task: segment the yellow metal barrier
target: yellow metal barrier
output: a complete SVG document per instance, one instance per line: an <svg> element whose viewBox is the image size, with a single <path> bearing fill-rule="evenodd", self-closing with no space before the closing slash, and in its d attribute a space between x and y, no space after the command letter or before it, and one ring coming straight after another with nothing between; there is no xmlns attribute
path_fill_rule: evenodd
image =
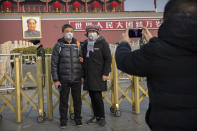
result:
<svg viewBox="0 0 197 131"><path fill-rule="evenodd" d="M22 110L21 112L22 105L21 90L21 76L20 72L21 73L20 69L21 69L20 59L19 58L15 58L15 75L16 89L16 116L17 120L15 121L20 122L22 122Z"/></svg>
<svg viewBox="0 0 197 131"><path fill-rule="evenodd" d="M46 87L47 103L47 115L49 120L53 120L53 112L58 105L60 100L59 99L59 95L58 91L53 89L52 86L53 84L51 74L51 57L47 55L45 59L46 67L46 73L45 80L42 72L42 58L38 57L36 61L36 68L37 76L36 80L30 72L26 73L26 75L22 79L21 70L21 63L20 57L16 57L14 60L15 73L15 77L14 81L6 72L0 80L0 86L6 79L15 87L12 91L9 97L7 97L0 93L0 99L4 104L0 108L0 119L2 118L1 114L8 106L16 115L16 122L22 122L22 116L23 112L28 108L26 107L32 106L38 113L38 119L37 117L38 122L44 121L45 114L44 109L43 87L44 79ZM141 87L139 83L139 77L129 75L122 72L118 72L116 64L114 55L112 55L112 71L109 77L109 82L110 86L109 86L107 91L102 94L107 103L111 105L110 111L116 116L120 116L120 111L119 106L124 99L128 100L133 110L136 114L140 114L140 104L145 97L148 97L148 90ZM29 97L26 93L22 88L25 83L28 79L32 80L37 86L36 90ZM131 82L131 84L124 90L120 87L119 83L121 78L126 75ZM73 101L71 95L70 96L70 102L69 106L70 118L74 120L74 116ZM91 102L87 99L88 93L86 90L81 97L84 102L91 108ZM11 104L11 100L15 97L16 106ZM35 103L34 100L37 95L38 99L38 103ZM53 96L57 97L57 101L54 101ZM26 101L25 104L22 104L24 100Z"/></svg>
<svg viewBox="0 0 197 131"><path fill-rule="evenodd" d="M52 95L53 91L52 86L51 69L51 58L48 56L47 55L45 59L46 69L45 67L46 71L46 79L45 77L46 82L46 86L47 100L47 111L48 119L51 120L53 119L53 102Z"/></svg>
<svg viewBox="0 0 197 131"><path fill-rule="evenodd" d="M114 75L113 79L114 87L113 86L114 94L114 103L110 110L111 110L112 113L115 113L116 116L120 116L119 105L125 99L127 99L130 104L131 104L132 108L133 111L137 114L141 113L140 112L140 104L144 98L145 97L149 98L148 97L148 89L144 89L140 86L139 81L139 77L133 76L123 73L125 72L120 72L118 75L118 70L116 66L115 57L116 56L112 55L112 63L113 67L112 70ZM120 87L118 83L123 75L126 75L129 80L131 81L131 85L128 86L125 91ZM131 95L129 96L128 94L131 90ZM119 97L119 93L123 94Z"/></svg>
<svg viewBox="0 0 197 131"><path fill-rule="evenodd" d="M14 62L15 68L15 81L13 80L12 79L8 74L9 73L5 73L1 79L0 80L0 85L7 79L15 88L11 93L9 97L8 98L5 96L1 94L0 93L0 98L4 104L0 107L0 114L4 111L6 107L9 107L13 113L14 112L16 115L16 120L17 122L21 122L22 121L22 117L21 106L22 105L21 101L21 97L20 88L21 88L20 81L20 60L19 58L15 58ZM11 102L14 97L15 95L16 105L17 106L12 105ZM1 118L2 120L2 116L1 114Z"/></svg>
<svg viewBox="0 0 197 131"><path fill-rule="evenodd" d="M110 80L112 80L112 105L110 109L110 110L113 114L114 112L116 116L120 116L119 104L118 93L118 75L117 68L114 55L112 55L112 77L114 77Z"/></svg>
<svg viewBox="0 0 197 131"><path fill-rule="evenodd" d="M133 79L134 93L135 98L134 101L135 99L134 104L136 114L139 114L140 112L140 104L144 98L145 97L149 98L148 93L148 89L143 89L139 84L139 78L138 77L134 77ZM140 94L141 91L141 96Z"/></svg>
<svg viewBox="0 0 197 131"><path fill-rule="evenodd" d="M41 122L43 121L45 116L44 107L44 102L43 91L44 85L43 87L44 83L43 85L44 81L42 80L44 80L44 76L42 72L43 72L42 69L42 58L40 57L38 57L37 62L37 79L38 95L38 112L39 114L38 121Z"/></svg>
<svg viewBox="0 0 197 131"><path fill-rule="evenodd" d="M140 104L145 97L148 97L148 89L144 89L140 86L139 81L139 77L133 76L123 73L125 72L120 72L118 75L118 71L115 60L115 56L113 54L112 56L112 72L111 72L109 77L109 81L111 84L111 85L106 92L103 92L103 99L105 99L107 103L109 103L111 106L110 111L116 116L120 116L120 111L119 106L124 99L128 100L128 101L131 105L133 111L137 114L141 113L140 112ZM47 109L48 117L51 121L53 118L53 110L58 106L59 102L59 93L57 93L57 91L52 89L52 84L51 71L50 62L51 64L51 59L50 57L46 57L45 61L46 65L46 76L47 96ZM119 86L119 82L121 78L124 75L126 75L129 79L131 82L131 84L127 87L125 91ZM81 95L82 101L84 101L92 110L91 102L87 99L88 93L88 91L86 91ZM70 96L69 112L72 120L74 118L74 114L73 103L71 95ZM53 96L54 94L57 98L57 101L53 104ZM111 94L111 98L107 97ZM131 95L129 97L129 93L130 91ZM119 97L120 92L122 95Z"/></svg>
<svg viewBox="0 0 197 131"><path fill-rule="evenodd" d="M22 78L21 71L21 63L20 57L16 57L14 60L14 64L15 72L14 71L15 76L15 80L12 80L12 78L6 72L0 80L0 84L4 82L3 81L7 79L15 88L14 89L11 93L11 95L7 98L1 94L0 93L0 98L3 102L4 103L3 106L0 107L0 115L5 109L7 105L16 115L16 122L22 122L22 114L27 108L30 104L38 113L38 119L37 117L38 122L42 122L44 119L45 114L44 112L44 108L43 89L43 78L41 61L41 57L39 57L38 56L36 65L37 71L37 79L36 79L32 76L31 72L26 73L26 74L24 78ZM32 80L37 86L37 88L31 96L27 95L25 92L22 88L23 84L24 85L28 78ZM15 106L10 103L15 95L15 99L16 107L13 107ZM34 103L33 99L34 99L37 94L38 98L38 104ZM26 102L23 106L22 102L23 104L22 100L26 100Z"/></svg>

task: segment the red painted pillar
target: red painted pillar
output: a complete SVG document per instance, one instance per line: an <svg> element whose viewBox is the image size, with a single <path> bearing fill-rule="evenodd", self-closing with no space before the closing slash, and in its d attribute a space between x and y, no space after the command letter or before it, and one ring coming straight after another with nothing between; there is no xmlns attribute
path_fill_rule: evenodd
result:
<svg viewBox="0 0 197 131"><path fill-rule="evenodd" d="M24 3L22 6L22 12L25 12Z"/></svg>
<svg viewBox="0 0 197 131"><path fill-rule="evenodd" d="M124 6L124 1L126 0L122 0L121 2L122 8L121 6L121 11L125 11Z"/></svg>
<svg viewBox="0 0 197 131"><path fill-rule="evenodd" d="M17 0L17 12L20 12L20 4L19 0Z"/></svg>
<svg viewBox="0 0 197 131"><path fill-rule="evenodd" d="M85 0L85 12L88 12L88 7L87 0Z"/></svg>
<svg viewBox="0 0 197 131"><path fill-rule="evenodd" d="M104 5L103 9L105 10L102 11L107 12L106 7L106 0L104 0Z"/></svg>
<svg viewBox="0 0 197 131"><path fill-rule="evenodd" d="M48 0L46 0L46 12L49 12L49 9Z"/></svg>
<svg viewBox="0 0 197 131"><path fill-rule="evenodd" d="M3 12L3 5L1 3L0 7L0 11Z"/></svg>
<svg viewBox="0 0 197 131"><path fill-rule="evenodd" d="M65 12L69 12L69 9L68 0L66 0L65 7Z"/></svg>

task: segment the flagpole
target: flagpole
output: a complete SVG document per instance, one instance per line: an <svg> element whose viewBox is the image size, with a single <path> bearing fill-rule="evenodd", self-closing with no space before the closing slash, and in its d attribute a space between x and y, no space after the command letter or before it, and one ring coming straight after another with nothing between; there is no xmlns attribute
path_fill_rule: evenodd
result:
<svg viewBox="0 0 197 131"><path fill-rule="evenodd" d="M157 12L157 0L154 0L154 2L155 12Z"/></svg>

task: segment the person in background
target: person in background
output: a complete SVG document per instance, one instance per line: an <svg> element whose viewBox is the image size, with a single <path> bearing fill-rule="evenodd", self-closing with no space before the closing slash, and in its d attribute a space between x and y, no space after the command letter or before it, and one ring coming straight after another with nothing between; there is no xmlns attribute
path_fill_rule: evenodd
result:
<svg viewBox="0 0 197 131"><path fill-rule="evenodd" d="M45 50L43 46L40 42L40 40L31 40L30 42L34 44L37 48L36 47L36 52L37 56L42 58L42 66L43 80L43 88L45 85L45 73L46 75L45 70Z"/></svg>
<svg viewBox="0 0 197 131"><path fill-rule="evenodd" d="M65 128L67 124L68 104L69 94L71 88L71 93L73 98L74 108L74 118L76 125L82 125L81 108L82 104L81 97L81 89L82 79L83 73L80 60L80 42L77 41L73 36L73 28L70 24L65 24L62 28L63 38L60 38L55 45L53 49L51 61L51 70L52 76L55 86L56 89L59 89L60 95L60 102L59 106L60 118L60 126L61 128Z"/></svg>
<svg viewBox="0 0 197 131"><path fill-rule="evenodd" d="M149 106L148 110L146 114L146 121L152 131L197 131L197 59L197 0L169 0L165 8L164 15L164 20L163 24L159 27L158 37L153 37L147 28L143 28L144 32L143 34L148 44L142 46L139 50L132 51L129 45L130 39L128 35L128 30L123 34L119 44L117 48L115 56L116 56L117 67L124 72L129 74L138 76L147 77L147 84L149 92Z"/></svg>
<svg viewBox="0 0 197 131"><path fill-rule="evenodd" d="M112 59L110 50L109 45L104 38L105 37L99 36L100 27L94 25L90 25L86 27L86 36L89 38L83 42L82 53L83 60L84 78L84 90L87 90L91 99L92 106L94 114L94 117L87 121L87 124L92 123L96 121L101 126L105 126L106 122L105 119L104 102L103 104L102 91L107 91L107 82L109 74L111 70L111 65Z"/></svg>

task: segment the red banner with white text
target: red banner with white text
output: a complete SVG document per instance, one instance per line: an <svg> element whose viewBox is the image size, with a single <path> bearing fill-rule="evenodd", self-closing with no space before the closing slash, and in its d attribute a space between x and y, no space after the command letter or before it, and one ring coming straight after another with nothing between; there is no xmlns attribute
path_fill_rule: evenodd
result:
<svg viewBox="0 0 197 131"><path fill-rule="evenodd" d="M97 19L91 20L92 19L84 20L70 20L69 23L70 24L73 26L75 32L76 31L84 31L86 26L89 25L93 24L99 26L100 26L101 30L124 30L128 28L132 28L134 29L142 27L146 27L150 29L158 29L160 27L161 23L161 19L159 18L138 18L136 19L121 19L123 20L117 19L111 19L101 20Z"/></svg>

